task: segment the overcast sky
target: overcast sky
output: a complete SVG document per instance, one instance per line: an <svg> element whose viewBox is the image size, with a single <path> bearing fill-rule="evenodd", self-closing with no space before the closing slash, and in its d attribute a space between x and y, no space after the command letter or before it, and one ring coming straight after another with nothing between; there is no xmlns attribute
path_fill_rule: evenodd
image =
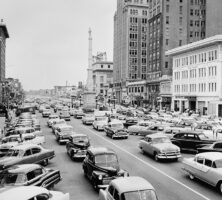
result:
<svg viewBox="0 0 222 200"><path fill-rule="evenodd" d="M88 55L88 30L91 26L93 41L93 56L98 52L107 52L108 60L113 61L113 18L116 8L116 0L0 0L0 19L4 19L10 36L7 40L6 49L6 76L20 79L25 90L34 89L40 89L53 88L54 85L65 85L67 80L69 85L77 84L80 81L86 82L87 75Z"/></svg>

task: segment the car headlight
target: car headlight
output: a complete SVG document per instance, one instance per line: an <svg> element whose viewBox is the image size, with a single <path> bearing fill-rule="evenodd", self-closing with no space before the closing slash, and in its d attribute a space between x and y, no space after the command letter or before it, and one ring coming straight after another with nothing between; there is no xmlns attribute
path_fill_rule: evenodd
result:
<svg viewBox="0 0 222 200"><path fill-rule="evenodd" d="M160 149L160 153L165 153L166 151L162 149L161 151Z"/></svg>
<svg viewBox="0 0 222 200"><path fill-rule="evenodd" d="M102 180L103 178L102 174L101 173L98 177L99 180Z"/></svg>

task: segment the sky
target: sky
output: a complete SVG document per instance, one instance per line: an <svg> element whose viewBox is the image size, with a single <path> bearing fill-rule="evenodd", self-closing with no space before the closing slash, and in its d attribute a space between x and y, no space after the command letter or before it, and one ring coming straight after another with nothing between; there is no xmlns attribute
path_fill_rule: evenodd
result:
<svg viewBox="0 0 222 200"><path fill-rule="evenodd" d="M107 52L107 57L109 61L113 61L113 18L116 8L116 0L0 0L0 19L3 19L7 27L10 37L6 42L6 77L19 78L25 90L52 89L54 85L66 85L66 80L69 85L77 85L79 81L86 82L87 77L88 57L88 30L90 26L92 30L93 46L93 56L100 52Z"/></svg>

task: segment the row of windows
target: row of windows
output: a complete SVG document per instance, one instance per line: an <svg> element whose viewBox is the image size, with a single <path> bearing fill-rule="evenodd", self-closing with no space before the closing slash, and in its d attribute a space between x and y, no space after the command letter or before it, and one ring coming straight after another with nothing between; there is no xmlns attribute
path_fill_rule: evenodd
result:
<svg viewBox="0 0 222 200"><path fill-rule="evenodd" d="M174 85L174 91L175 93L186 92L196 92L197 90L197 85L195 84L183 84L181 85ZM207 90L207 83L199 83L198 86L198 91L200 92L216 92L217 88L217 84L214 82L212 83L208 83L208 91ZM189 89L188 87L189 85Z"/></svg>
<svg viewBox="0 0 222 200"><path fill-rule="evenodd" d="M208 68L208 76L216 76L217 74L217 67L215 66L211 66L209 67ZM206 77L207 75L207 68L199 68L198 71L199 77ZM195 78L197 77L197 69L191 69L190 72L190 78ZM189 78L188 75L188 70L184 70L186 71L182 71L182 79L187 79ZM174 72L174 79L176 80L180 80L180 72Z"/></svg>
<svg viewBox="0 0 222 200"><path fill-rule="evenodd" d="M181 58L175 59L174 63L175 67L185 66L189 64L192 65L192 64L208 62L208 61L212 61L217 60L218 57L217 52L218 54L217 50L213 50L206 52L190 56L188 56Z"/></svg>
<svg viewBox="0 0 222 200"><path fill-rule="evenodd" d="M144 87L142 86L140 87L129 87L128 90L129 93L139 92L143 93L144 91Z"/></svg>

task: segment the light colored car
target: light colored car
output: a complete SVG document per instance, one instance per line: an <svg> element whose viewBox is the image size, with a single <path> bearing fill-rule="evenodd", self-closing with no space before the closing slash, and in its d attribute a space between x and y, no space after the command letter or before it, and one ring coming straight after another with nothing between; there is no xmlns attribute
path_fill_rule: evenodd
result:
<svg viewBox="0 0 222 200"><path fill-rule="evenodd" d="M49 118L47 122L48 127L51 127L53 122L55 119L59 119L59 116L54 114L51 114L49 117Z"/></svg>
<svg viewBox="0 0 222 200"><path fill-rule="evenodd" d="M148 135L141 140L140 139L139 146L139 147L143 153L146 153L154 157L154 158L157 162L159 159L173 159L177 160L181 157L180 148L172 143L169 138L165 135L160 133L158 133L154 134Z"/></svg>
<svg viewBox="0 0 222 200"><path fill-rule="evenodd" d="M69 193L64 194L64 193L57 191L50 191L45 188L36 186L21 186L19 187L13 187L1 188L0 191L0 199L3 200L33 200L37 199L52 200L70 200Z"/></svg>
<svg viewBox="0 0 222 200"><path fill-rule="evenodd" d="M96 130L101 131L99 130L104 130L104 125L105 127L108 123L108 117L104 116L98 116L100 117L95 117L95 119L93 123L93 126Z"/></svg>
<svg viewBox="0 0 222 200"><path fill-rule="evenodd" d="M217 188L222 195L222 153L218 152L206 152L204 153L200 153L195 155L195 157L189 158L184 158L183 161L183 167L182 169L189 175L190 179L192 179L196 178L201 180Z"/></svg>
<svg viewBox="0 0 222 200"><path fill-rule="evenodd" d="M59 126L57 126L59 127L55 129L55 132L56 140L59 144L68 142L69 141L69 137L74 134L75 134L73 127L71 125L63 124Z"/></svg>
<svg viewBox="0 0 222 200"><path fill-rule="evenodd" d="M106 190L100 190L99 195L99 200L109 200L113 199L126 200L158 200L156 192L154 188L148 181L141 177L131 176L129 177L122 177L112 180Z"/></svg>
<svg viewBox="0 0 222 200"><path fill-rule="evenodd" d="M150 121L141 121L139 122L135 125L129 126L128 129L129 134L137 134L140 132L138 131L145 130L146 130L147 126L148 128L149 126L154 124L154 122Z"/></svg>
<svg viewBox="0 0 222 200"><path fill-rule="evenodd" d="M55 129L60 125L62 124L66 124L66 121L63 119L56 119L55 121L54 119L52 126L51 126L53 134L54 132L55 134Z"/></svg>
<svg viewBox="0 0 222 200"><path fill-rule="evenodd" d="M82 117L82 123L88 125L92 125L95 119L95 116L92 114L86 114L86 115Z"/></svg>
<svg viewBox="0 0 222 200"><path fill-rule="evenodd" d="M51 113L50 109L44 109L42 112L42 117L48 117L52 114Z"/></svg>

